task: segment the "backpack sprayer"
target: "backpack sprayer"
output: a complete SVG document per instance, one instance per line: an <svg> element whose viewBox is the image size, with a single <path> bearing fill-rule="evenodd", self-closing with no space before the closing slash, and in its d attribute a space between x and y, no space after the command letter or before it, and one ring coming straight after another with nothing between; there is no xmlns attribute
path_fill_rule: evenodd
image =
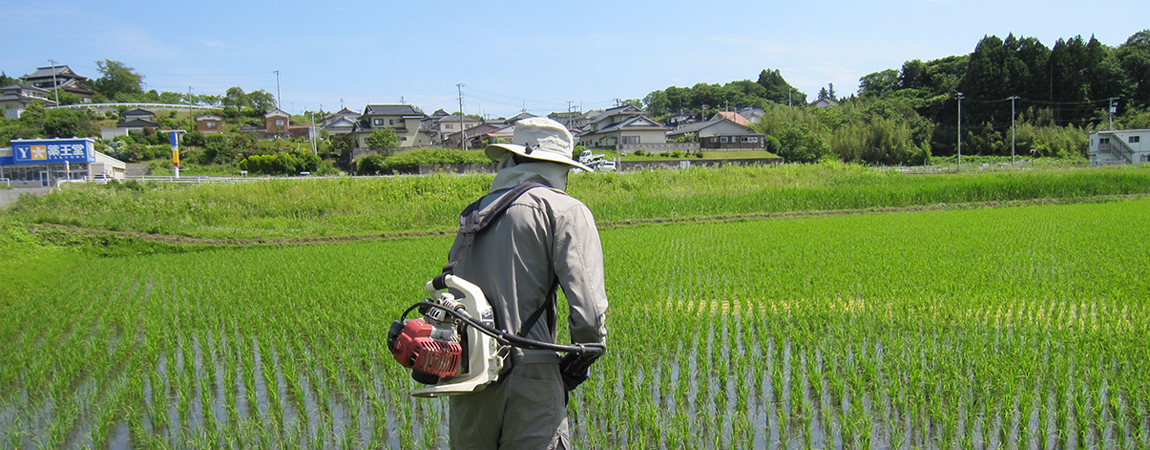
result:
<svg viewBox="0 0 1150 450"><path fill-rule="evenodd" d="M445 273L428 282L425 287L431 297L416 303L406 310L401 319L393 322L389 330L388 347L401 365L412 370L412 379L428 386L410 392L413 397L432 397L470 393L482 390L487 384L497 381L504 370L511 347L566 352L560 363L561 373L569 391L588 378L590 365L606 351L603 344L562 345L533 340L495 328L493 310L479 287L457 276ZM425 317L407 320L407 314L418 308ZM445 292L449 288L462 293L462 297L458 298L450 292Z"/></svg>
<svg viewBox="0 0 1150 450"><path fill-rule="evenodd" d="M589 366L606 351L603 344L562 345L528 339L524 337L550 304L540 308L525 321L519 335L495 328L494 312L481 288L453 274L454 268L460 256L469 249L477 235L506 210L513 201L530 189L548 187L540 182L529 181L516 186L503 194L485 212L478 201L468 206L460 216L461 249L440 274L427 283L425 287L430 297L409 307L400 319L391 324L388 336L388 347L401 365L412 370L412 379L429 386L410 392L414 397L431 397L470 393L480 390L489 383L496 382L509 366L507 358L512 346L525 349L546 350L568 353L560 360L560 371L568 390L572 390L589 377ZM425 317L408 320L406 315L417 308ZM449 289L462 293L459 299Z"/></svg>

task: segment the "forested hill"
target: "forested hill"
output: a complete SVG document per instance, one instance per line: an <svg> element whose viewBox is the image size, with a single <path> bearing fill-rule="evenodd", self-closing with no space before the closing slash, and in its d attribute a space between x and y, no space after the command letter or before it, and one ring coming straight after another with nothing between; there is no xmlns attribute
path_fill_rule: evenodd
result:
<svg viewBox="0 0 1150 450"><path fill-rule="evenodd" d="M864 120L877 116L905 124L913 136L906 143L937 156L955 153L958 112L958 93L962 93L963 134L972 133L969 150L964 142L963 153L1008 154L1012 102L1017 118L1055 135L1060 130L1089 130L1109 127L1109 106L1113 101L1115 128L1150 128L1150 30L1142 30L1117 47L1106 46L1093 37L1060 39L1050 48L1034 37L986 36L975 45L972 53L927 61L911 60L898 67L863 76L856 93L839 99L831 85L818 96L833 98L845 107L853 104L856 109L837 114L830 122L824 118L811 119L812 131L823 133L824 140L831 140L843 121ZM742 80L721 85L700 83L688 88L671 87L648 94L643 100L648 111L658 119L685 112L703 117L720 109L751 107L773 110L788 104L806 105L808 95L795 90L778 70L763 69L756 81ZM1034 148L1051 153L1081 153L1077 143L1033 142ZM851 157L838 152L843 159L867 162L891 162Z"/></svg>

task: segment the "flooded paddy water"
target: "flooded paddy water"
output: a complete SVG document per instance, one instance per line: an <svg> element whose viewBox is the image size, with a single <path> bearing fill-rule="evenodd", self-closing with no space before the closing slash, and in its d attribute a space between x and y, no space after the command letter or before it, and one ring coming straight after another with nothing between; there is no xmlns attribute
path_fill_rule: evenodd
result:
<svg viewBox="0 0 1150 450"><path fill-rule="evenodd" d="M571 437L577 448L930 449L1065 449L1150 447L1150 352L1150 280L1150 248L1126 245L1134 236L1099 232L1100 224L1147 221L1150 207L1113 204L639 227L602 230L608 266L609 353L593 367L593 378L570 395ZM448 448L447 400L410 398L415 382L391 360L384 342L388 324L422 295L422 285L441 263L450 239L429 238L299 247L261 248L104 259L80 269L74 277L0 311L0 448ZM1118 265L1131 272L1095 270Z"/></svg>

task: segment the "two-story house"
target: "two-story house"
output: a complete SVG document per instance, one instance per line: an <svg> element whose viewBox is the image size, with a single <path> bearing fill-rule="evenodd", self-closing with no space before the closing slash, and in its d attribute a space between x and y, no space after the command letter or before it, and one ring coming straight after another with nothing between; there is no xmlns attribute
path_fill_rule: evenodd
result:
<svg viewBox="0 0 1150 450"><path fill-rule="evenodd" d="M3 110L5 119L18 119L23 111L33 102L38 101L43 102L45 106L56 106L55 101L50 98L50 92L46 89L24 84L17 84L4 87L0 87L0 106Z"/></svg>
<svg viewBox="0 0 1150 450"><path fill-rule="evenodd" d="M290 114L278 108L276 108L264 114L265 124L264 131L269 135L286 135L288 128L290 125Z"/></svg>
<svg viewBox="0 0 1150 450"><path fill-rule="evenodd" d="M413 106L404 104L367 105L351 133L353 140L353 153L364 152L369 148L365 140L375 129L385 127L391 128L395 132L400 150L404 148L422 147L432 145L435 140L433 133L422 129L420 125L425 114Z"/></svg>
<svg viewBox="0 0 1150 450"><path fill-rule="evenodd" d="M665 143L668 127L649 118L643 110L631 105L626 105L605 110L589 122L586 127L577 137L578 143L586 147L607 148L616 148L621 145Z"/></svg>
<svg viewBox="0 0 1150 450"><path fill-rule="evenodd" d="M437 142L442 142L446 140L448 136L454 135L459 132L469 130L481 125L481 121L473 117L468 116L448 115L439 119L435 124L434 130L437 134Z"/></svg>
<svg viewBox="0 0 1150 450"><path fill-rule="evenodd" d="M1129 130L1113 130L1090 132L1089 137L1089 156L1090 166L1097 166L1119 164L1141 164L1150 162L1150 129L1131 129ZM1147 142L1148 146L1143 146L1142 142Z"/></svg>
<svg viewBox="0 0 1150 450"><path fill-rule="evenodd" d="M82 83L88 79L77 74L66 65L54 65L56 66L39 67L36 71L31 74L23 76L25 83L50 91L58 88L62 90L76 95L80 97L83 103L91 103L93 97L95 92L82 86Z"/></svg>
<svg viewBox="0 0 1150 450"><path fill-rule="evenodd" d="M354 129L356 122L360 119L360 114L350 110L345 107L339 111L332 114L324 118L320 123L320 127L331 135L348 134Z"/></svg>
<svg viewBox="0 0 1150 450"><path fill-rule="evenodd" d="M222 133L223 119L221 116L214 114L204 114L195 117L196 126L196 130L202 133L209 134Z"/></svg>

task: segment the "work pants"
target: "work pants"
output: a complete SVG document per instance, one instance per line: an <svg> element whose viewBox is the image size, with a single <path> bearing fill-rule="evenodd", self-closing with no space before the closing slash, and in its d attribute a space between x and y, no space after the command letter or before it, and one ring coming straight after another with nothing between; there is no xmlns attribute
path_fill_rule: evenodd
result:
<svg viewBox="0 0 1150 450"><path fill-rule="evenodd" d="M517 363L509 375L499 383L488 386L480 392L450 397L450 447L454 450L513 450L570 449L566 408L566 396L557 362L540 363Z"/></svg>

